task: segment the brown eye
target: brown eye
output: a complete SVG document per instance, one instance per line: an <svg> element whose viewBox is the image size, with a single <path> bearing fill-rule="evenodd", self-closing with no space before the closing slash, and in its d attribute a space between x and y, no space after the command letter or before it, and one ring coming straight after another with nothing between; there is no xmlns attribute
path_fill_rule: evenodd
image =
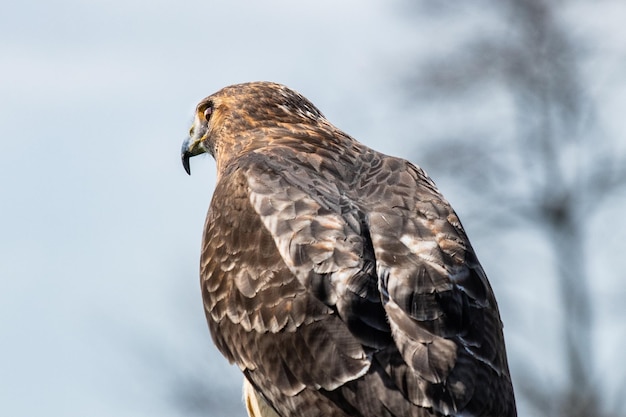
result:
<svg viewBox="0 0 626 417"><path fill-rule="evenodd" d="M204 116L207 121L209 120L213 111L213 107L211 105L204 110Z"/></svg>

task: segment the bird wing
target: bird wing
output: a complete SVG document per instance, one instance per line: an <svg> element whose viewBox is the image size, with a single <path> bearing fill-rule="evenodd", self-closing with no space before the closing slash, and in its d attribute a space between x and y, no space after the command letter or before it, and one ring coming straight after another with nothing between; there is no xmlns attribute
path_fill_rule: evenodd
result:
<svg viewBox="0 0 626 417"><path fill-rule="evenodd" d="M266 161L256 155L250 155L230 167L219 179L206 220L201 261L201 275L203 299L211 333L218 348L232 362L237 363L253 386L278 410L288 407L297 409L307 402L322 415L343 416L342 412L326 397L312 394L322 390L330 391L367 372L370 363L361 343L351 334L333 306L322 302L325 283L318 278L334 268L326 253L330 249L329 242L343 241L344 227L339 216L326 209L300 189L287 184L280 172L268 167ZM345 269L357 269L358 259L353 250L358 244L357 240L345 244L335 262Z"/></svg>
<svg viewBox="0 0 626 417"><path fill-rule="evenodd" d="M405 363L415 372L395 372L396 384L419 387L406 390L408 397L417 403L428 404L445 415L468 412L474 415L514 415L515 409L500 318L493 291L456 214L423 171L404 160L383 156L379 154L356 188L363 202L375 255L379 289L395 342ZM420 390L430 393L426 402Z"/></svg>
<svg viewBox="0 0 626 417"><path fill-rule="evenodd" d="M480 415L493 411L492 403L504 403L496 415L509 416L507 403L514 397L494 398L496 394L510 388L500 319L492 291L455 213L421 170L404 161L367 150L356 162L349 152L333 152L318 148L315 153L274 145L271 150L249 153L220 176L206 224L202 260L203 295L212 335L223 354L238 364L255 387L276 410L303 410L303 402L324 411L312 415L344 415L334 404L355 415L416 415L428 408L449 416L464 410ZM368 399L353 392L369 393Z"/></svg>

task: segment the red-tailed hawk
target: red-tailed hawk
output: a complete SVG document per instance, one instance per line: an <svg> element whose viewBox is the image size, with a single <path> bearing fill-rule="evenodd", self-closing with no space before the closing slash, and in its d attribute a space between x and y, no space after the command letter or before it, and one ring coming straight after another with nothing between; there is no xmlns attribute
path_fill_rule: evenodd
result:
<svg viewBox="0 0 626 417"><path fill-rule="evenodd" d="M225 357L238 365L245 377L246 404L250 415L291 417L474 416L513 417L516 413L500 318L494 294L456 214L423 170L402 159L387 156L368 148L332 125L309 100L284 86L264 81L229 86L199 102L190 135L182 147L182 163L189 174L189 157L207 152L215 158L218 172L217 183L205 224L200 270L202 293L207 319L214 342Z"/></svg>

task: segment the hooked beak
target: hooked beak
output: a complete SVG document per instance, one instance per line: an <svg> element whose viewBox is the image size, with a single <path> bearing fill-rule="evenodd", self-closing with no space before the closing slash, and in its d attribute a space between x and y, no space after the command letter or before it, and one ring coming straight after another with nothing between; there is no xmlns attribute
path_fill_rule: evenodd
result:
<svg viewBox="0 0 626 417"><path fill-rule="evenodd" d="M204 147L201 144L202 140L195 135L189 137L185 139L182 145L181 152L181 156L182 164L184 168L188 175L191 175L190 165L189 161L191 157L204 153L205 151Z"/></svg>
<svg viewBox="0 0 626 417"><path fill-rule="evenodd" d="M181 154L181 156L182 164L185 170L188 175L191 175L190 166L190 165L189 161L192 155L189 149L190 138L186 138L182 145Z"/></svg>

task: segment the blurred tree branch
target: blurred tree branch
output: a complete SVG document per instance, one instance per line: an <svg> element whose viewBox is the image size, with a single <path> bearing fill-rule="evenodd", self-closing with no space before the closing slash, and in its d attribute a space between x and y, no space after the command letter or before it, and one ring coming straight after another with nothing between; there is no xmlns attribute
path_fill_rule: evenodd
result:
<svg viewBox="0 0 626 417"><path fill-rule="evenodd" d="M554 416L607 416L612 414L602 407L603 389L597 384L593 357L593 310L585 244L591 218L602 202L626 188L626 158L616 152L614 146L596 130L595 103L587 94L577 66L583 51L571 39L559 15L564 1L536 0L482 0L473 5L497 12L507 25L501 37L477 35L467 40L454 53L419 64L416 75L407 81L415 99L441 97L459 99L490 86L505 89L511 98L514 116L513 140L506 144L498 143L500 126L496 126L492 137L478 139L465 132L463 139L455 136L438 140L426 156L431 165L445 165L471 189L478 189L484 202L478 206L482 217L489 220L493 232L504 227L533 226L542 233L554 255L560 300L564 314L563 332L564 366L567 372L568 386L549 389L536 385L537 376L527 372L519 376L518 389L539 412ZM437 14L454 13L454 9L444 6L436 9ZM512 214L518 221L511 221Z"/></svg>

